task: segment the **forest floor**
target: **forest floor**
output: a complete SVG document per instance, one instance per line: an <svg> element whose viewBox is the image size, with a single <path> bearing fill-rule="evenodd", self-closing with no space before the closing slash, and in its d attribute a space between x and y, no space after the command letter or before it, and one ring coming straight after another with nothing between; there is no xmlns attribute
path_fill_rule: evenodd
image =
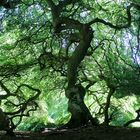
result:
<svg viewBox="0 0 140 140"><path fill-rule="evenodd" d="M61 130L47 130L47 129L43 132L39 133L31 132L15 132L16 136L17 137L13 137L5 136L3 131L0 134L0 140L140 140L140 128L132 128L114 127L86 127L86 128L68 129L70 130L65 129Z"/></svg>

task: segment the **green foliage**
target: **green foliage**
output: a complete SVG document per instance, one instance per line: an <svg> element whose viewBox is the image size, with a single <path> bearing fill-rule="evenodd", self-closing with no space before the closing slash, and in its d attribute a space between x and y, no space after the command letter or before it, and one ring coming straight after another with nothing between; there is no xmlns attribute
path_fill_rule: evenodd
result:
<svg viewBox="0 0 140 140"><path fill-rule="evenodd" d="M69 46L71 33L72 34L77 33L77 29L66 29L55 35L53 19L50 8L45 0L40 1L34 0L26 0L19 4L13 9L6 9L0 6L0 80L5 86L8 89L4 89L0 83L0 98L1 106L11 119L13 117L14 124L18 124L17 130L23 130L40 131L40 129L50 123L54 123L57 125L66 123L70 117L70 115L67 111L67 101L64 91L67 85L67 66L69 57L72 55L79 42L77 40ZM139 23L139 12L138 8L133 7L131 11L132 19L133 21L130 28L118 30L111 28L107 25L100 23L91 24L91 27L94 31L94 36L87 54L85 58L80 65L78 69L78 83L81 83L85 88L90 85L87 89L87 94L85 100L93 115L98 117L101 123L104 121L104 111L108 94L111 88L115 88L115 91L112 96L109 111L109 116L114 115L110 123L111 125L122 125L129 120L135 117L135 111L140 107L139 103L140 87L140 53L139 34L140 30ZM77 20L82 23L88 23L94 19L99 18L114 25L122 25L127 22L126 6L131 2L127 0L118 1L102 0L98 1L86 0L76 1L76 4L70 4L63 8L61 16L68 17ZM37 93L32 88L38 89L42 92L38 97L28 102L25 110L19 112L17 111L32 97ZM18 88L23 84L29 85L33 88L24 87ZM138 0L131 0L131 1L139 5ZM59 0L54 0L55 4L59 4ZM22 114L24 114L23 118L18 117ZM120 109L127 104L126 108ZM10 95L4 97L7 93ZM10 113L17 112L18 113L12 114Z"/></svg>

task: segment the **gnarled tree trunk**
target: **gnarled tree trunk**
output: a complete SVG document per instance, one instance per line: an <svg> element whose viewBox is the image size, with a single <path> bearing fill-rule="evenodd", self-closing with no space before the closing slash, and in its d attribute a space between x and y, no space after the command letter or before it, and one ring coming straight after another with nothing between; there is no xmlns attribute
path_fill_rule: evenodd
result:
<svg viewBox="0 0 140 140"><path fill-rule="evenodd" d="M88 124L89 120L91 121L93 125L97 125L97 121L93 118L89 111L84 102L84 97L86 93L86 92L83 86L79 85L76 85L77 79L77 70L81 62L84 58L86 54L92 40L93 36L93 32L91 28L85 25L83 25L83 27L80 32L80 40L79 44L73 53L68 62L68 71L67 75L68 79L68 87L66 91L66 96L69 100L68 105L68 110L71 114L71 118L69 122L68 123L68 127L76 127Z"/></svg>

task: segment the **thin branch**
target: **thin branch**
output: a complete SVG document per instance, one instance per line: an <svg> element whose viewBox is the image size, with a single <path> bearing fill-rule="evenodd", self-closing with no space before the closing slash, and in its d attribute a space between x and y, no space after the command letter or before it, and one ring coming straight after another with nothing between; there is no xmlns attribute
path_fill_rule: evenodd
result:
<svg viewBox="0 0 140 140"><path fill-rule="evenodd" d="M25 102L24 102L20 108L21 109L16 110L18 111L12 112L6 112L6 114L10 115L14 115L25 111L29 103L33 101L38 98L41 93L42 92L38 89L32 87L26 84L21 84L23 85L20 85L17 89L15 93L17 93L20 89L22 87L26 87L38 93L35 94L35 95L30 98Z"/></svg>
<svg viewBox="0 0 140 140"><path fill-rule="evenodd" d="M128 23L127 24L121 25L114 25L110 22L106 21L102 19L96 18L89 22L88 24L89 26L96 23L101 23L110 27L111 28L118 30L125 28L126 28L130 27L131 23L131 12L130 11L133 6L133 4L130 4L127 8L127 13L128 19L127 17Z"/></svg>

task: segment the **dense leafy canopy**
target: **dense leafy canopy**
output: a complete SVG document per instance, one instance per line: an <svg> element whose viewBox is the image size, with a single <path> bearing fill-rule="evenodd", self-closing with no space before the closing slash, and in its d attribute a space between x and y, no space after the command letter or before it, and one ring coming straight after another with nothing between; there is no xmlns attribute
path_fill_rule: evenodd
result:
<svg viewBox="0 0 140 140"><path fill-rule="evenodd" d="M68 84L72 85L71 76L74 82L80 84L86 89L86 96L85 101L93 116L97 117L101 123L116 125L122 125L129 120L136 117L135 110L139 109L140 81L140 4L139 0L72 0L13 0L3 1L0 8L0 96L0 101L1 107L13 123L15 128L34 130L41 125L52 123L61 124L66 122L70 116L67 111L67 100L65 96L65 90ZM75 53L80 43L89 47L83 53L80 49ZM87 34L81 28L88 27ZM94 33L90 41L90 29Z"/></svg>

